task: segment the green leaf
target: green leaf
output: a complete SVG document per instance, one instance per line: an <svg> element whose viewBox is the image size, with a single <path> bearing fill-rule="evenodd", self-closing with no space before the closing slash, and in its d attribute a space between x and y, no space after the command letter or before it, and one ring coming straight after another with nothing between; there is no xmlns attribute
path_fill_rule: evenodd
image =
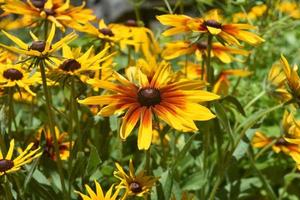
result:
<svg viewBox="0 0 300 200"><path fill-rule="evenodd" d="M173 174L172 170L169 169L167 172L167 176L165 181L163 185L164 197L165 200L169 200L171 196L172 192L173 182Z"/></svg>
<svg viewBox="0 0 300 200"><path fill-rule="evenodd" d="M241 159L246 153L250 144L251 141L256 131L256 129L249 129L246 133L245 138L244 138L241 140L240 141L235 150L234 149L233 157L237 160Z"/></svg>
<svg viewBox="0 0 300 200"><path fill-rule="evenodd" d="M28 185L28 184L32 178L36 168L39 162L39 159L38 159L34 160L34 161L27 176L26 177L24 183L24 191L25 191Z"/></svg>
<svg viewBox="0 0 300 200"><path fill-rule="evenodd" d="M204 173L198 171L198 172L195 173L190 175L190 176L185 179L183 183L182 190L198 190L202 188L207 181L207 180L204 175Z"/></svg>
<svg viewBox="0 0 300 200"><path fill-rule="evenodd" d="M237 98L233 96L229 95L225 97L220 101L227 101L235 106L240 113L244 116L246 116L246 114L243 108L243 107Z"/></svg>
<svg viewBox="0 0 300 200"><path fill-rule="evenodd" d="M90 154L86 170L86 174L89 175L91 175L97 168L102 161L101 160L98 152L96 147L92 145L91 148Z"/></svg>

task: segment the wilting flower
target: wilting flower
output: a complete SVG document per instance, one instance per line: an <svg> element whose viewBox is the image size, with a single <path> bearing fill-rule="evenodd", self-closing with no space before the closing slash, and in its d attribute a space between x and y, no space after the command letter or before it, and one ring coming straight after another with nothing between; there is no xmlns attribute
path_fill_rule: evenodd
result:
<svg viewBox="0 0 300 200"><path fill-rule="evenodd" d="M169 43L167 44L165 49L162 54L163 58L169 60L167 59L172 59L183 55L190 54L196 54L197 58L202 58L203 56L207 56L207 42L203 42L193 43L186 41L176 41L178 42ZM211 57L216 57L225 63L229 63L233 61L234 59L231 54L236 54L243 55L245 56L249 54L249 52L245 50L233 48L232 47L224 46L220 43L212 43L211 52Z"/></svg>
<svg viewBox="0 0 300 200"><path fill-rule="evenodd" d="M44 58L48 57L49 56L54 52L58 50L62 47L62 45L70 42L76 38L77 36L78 35L73 32L67 35L54 44L52 44L55 34L55 26L53 23L48 37L46 41L39 40L37 36L35 36L31 31L30 34L33 40L32 44L29 46L24 42L20 39L8 33L3 30L2 31L7 37L19 46L19 48L5 45L0 43L0 47L1 46L13 52L26 55L31 57Z"/></svg>
<svg viewBox="0 0 300 200"><path fill-rule="evenodd" d="M174 27L164 32L163 35L168 36L173 35L184 32L189 32L208 33L216 36L230 44L235 44L240 45L239 40L246 42L252 45L258 44L264 41L262 38L251 32L246 30L253 30L257 27L247 24L229 24L225 23L221 20L221 16L219 15L217 10L213 10L207 14L204 18L193 18L183 15L177 15L169 14L158 16L157 15L157 19L164 25L172 26Z"/></svg>
<svg viewBox="0 0 300 200"><path fill-rule="evenodd" d="M154 37L154 36L153 32L149 29L145 27L138 26L137 22L134 20L128 20L123 24L111 24L110 27L114 30L116 30L124 35L128 36L127 37L126 39L120 40L120 45L121 49L125 49L123 48L128 45L133 45L136 52L137 52L141 49L143 53L147 57L149 53L155 55L159 53L160 52L160 48L158 43Z"/></svg>
<svg viewBox="0 0 300 200"><path fill-rule="evenodd" d="M108 47L105 48L97 54L93 56L93 46L92 46L84 53L81 52L81 48L75 48L71 49L68 45L63 45L62 50L63 54L62 55L63 59L53 59L53 63L49 63L49 67L50 65L53 69L52 73L57 74L59 74L79 76L85 73L92 72L96 70L100 70L100 68L99 64L104 61L111 57L114 54L106 55L108 48Z"/></svg>
<svg viewBox="0 0 300 200"><path fill-rule="evenodd" d="M299 147L300 141L300 127L299 129L300 121L296 122L291 113L285 111L282 122L282 126L283 130L281 135L277 137L270 137L264 136L266 135L261 132L256 132L254 138L253 136L252 145L257 148L262 148L271 145L274 152L277 153L282 152L292 157L295 161L300 167L300 145Z"/></svg>
<svg viewBox="0 0 300 200"><path fill-rule="evenodd" d="M63 30L67 27L76 28L78 24L82 23L86 23L96 18L90 9L84 9L86 3L83 1L82 5L77 7L70 6L70 0L62 1L64 0L29 0L25 2L20 0L6 0L4 5L2 5L2 8L8 15L9 13L22 15L30 19L31 23L33 24L37 22L41 22L45 20L45 19L55 24L55 25Z"/></svg>
<svg viewBox="0 0 300 200"><path fill-rule="evenodd" d="M292 98L291 94L287 91L287 89L285 85L286 81L286 77L281 66L277 64L274 64L270 70L268 75L267 82L267 90L269 94L277 98L278 98L284 102L288 101Z"/></svg>
<svg viewBox="0 0 300 200"><path fill-rule="evenodd" d="M252 74L253 73L247 70L239 69L228 69L226 70L222 70L219 74L218 78L213 88L213 92L217 94L227 95L230 86L230 82L228 78L228 76L242 77L246 77Z"/></svg>
<svg viewBox="0 0 300 200"><path fill-rule="evenodd" d="M96 193L87 185L85 185L85 187L88 193L88 195L86 195L80 192L76 191L75 192L79 194L83 200L116 200L117 196L118 198L119 192L120 190L118 189L114 192L116 193L112 193L114 186L113 184L108 191L107 191L105 195L99 183L95 180L96 189Z"/></svg>
<svg viewBox="0 0 300 200"><path fill-rule="evenodd" d="M0 83L1 87L8 88L18 86L16 87L23 88L33 96L35 96L35 94L30 88L30 86L32 86L41 82L40 74L36 73L32 74L30 72L26 72L22 67L22 64L17 64L7 63L2 65L0 69Z"/></svg>
<svg viewBox="0 0 300 200"><path fill-rule="evenodd" d="M281 57L281 61L282 65L286 78L288 86L293 97L297 100L299 100L300 96L300 78L297 71L298 70L298 66L296 65L295 64L293 68L291 68L288 62L284 56L282 54Z"/></svg>
<svg viewBox="0 0 300 200"><path fill-rule="evenodd" d="M249 12L248 13L242 12L235 13L233 16L233 22L238 22L242 21L255 20L260 17L264 15L267 10L267 6L264 4L260 4L262 5L257 5L251 8Z"/></svg>
<svg viewBox="0 0 300 200"><path fill-rule="evenodd" d="M151 190L155 183L158 179L157 177L149 176L144 173L147 173L143 170L136 174L135 171L132 161L133 160L130 160L129 167L129 171L127 174L118 163L116 163L117 171L114 171L114 176L120 180L121 181L117 188L126 190L124 195L122 199L124 200L129 196L137 196L142 197L151 192Z"/></svg>
<svg viewBox="0 0 300 200"><path fill-rule="evenodd" d="M6 157L4 157L2 151L0 151L0 176L2 176L2 175L20 170L21 167L26 164L29 163L36 158L38 158L43 153L38 153L40 149L40 148L34 149L36 150L31 150L34 144L35 143L30 143L25 150L20 153L15 159L12 159L13 155L14 148L15 146L14 140L13 138L10 142L9 150L8 151Z"/></svg>
<svg viewBox="0 0 300 200"><path fill-rule="evenodd" d="M125 115L123 118L120 133L121 139L126 139L140 120L140 125L138 133L138 149L149 149L152 138L152 120L154 115L161 119L176 129L185 132L198 130L194 122L196 120L206 121L215 117L208 108L198 103L218 99L218 95L198 89L203 87L203 81L188 81L172 82L172 78L170 75L170 65L163 65L158 68L153 77L147 77L142 71L137 69L137 74L138 75L126 78L116 72L115 71L114 76L121 84L117 84L105 81L94 81L90 83L98 87L112 91L112 94L106 95L89 97L83 100L79 100L80 103L88 105L107 105L100 110L99 114L103 116L108 116L126 111ZM129 80L135 77L139 77L139 80Z"/></svg>
<svg viewBox="0 0 300 200"><path fill-rule="evenodd" d="M64 132L60 132L58 128L56 126L55 128L55 132L58 144L60 158L63 160L67 160L68 159L70 154L70 150L72 147L74 143L72 140L72 142L68 141L67 140L68 133ZM51 135L50 129L46 127L47 128L40 129L37 136L37 142L40 143L42 142L41 139L43 133L46 141L44 147L44 153L46 153L51 159L56 160L56 156L54 147L54 143L53 139Z"/></svg>
<svg viewBox="0 0 300 200"><path fill-rule="evenodd" d="M299 4L298 4L295 2L285 1L280 2L277 6L277 9L280 11L289 15L293 18L298 19L300 19L300 8Z"/></svg>

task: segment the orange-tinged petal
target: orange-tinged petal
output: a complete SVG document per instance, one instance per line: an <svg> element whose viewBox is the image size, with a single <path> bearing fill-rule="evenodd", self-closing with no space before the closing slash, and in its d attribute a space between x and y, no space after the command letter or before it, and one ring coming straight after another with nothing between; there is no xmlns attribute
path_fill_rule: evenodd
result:
<svg viewBox="0 0 300 200"><path fill-rule="evenodd" d="M142 116L140 121L140 125L138 133L138 146L139 150L146 150L150 147L152 139L152 113L151 108L142 108L144 109L144 113L142 110Z"/></svg>
<svg viewBox="0 0 300 200"><path fill-rule="evenodd" d="M128 110L123 119L122 124L120 130L120 136L122 139L126 139L132 131L135 126L140 118L142 113L144 109L145 108L137 107L139 106L135 106L133 107L132 107Z"/></svg>
<svg viewBox="0 0 300 200"><path fill-rule="evenodd" d="M88 97L82 100L78 100L79 103L87 105L96 105L109 104L116 100L113 95L104 95L102 96L94 96Z"/></svg>

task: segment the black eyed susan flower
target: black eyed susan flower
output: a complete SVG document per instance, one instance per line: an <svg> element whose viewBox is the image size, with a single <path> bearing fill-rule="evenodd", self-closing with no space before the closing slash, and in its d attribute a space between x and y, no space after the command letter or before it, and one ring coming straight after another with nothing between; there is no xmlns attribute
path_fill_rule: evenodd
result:
<svg viewBox="0 0 300 200"><path fill-rule="evenodd" d="M46 41L41 40L31 32L30 31L31 38L32 36L33 41L31 45L27 45L27 44L17 37L8 33L3 30L2 31L6 36L16 44L17 44L19 48L2 44L0 44L0 46L1 46L13 52L26 55L30 57L37 58L45 58L49 57L53 53L58 50L65 44L70 42L76 38L77 36L78 35L73 32L67 35L54 44L52 44L52 42L54 38L56 29L54 24L53 23L48 37Z"/></svg>
<svg viewBox="0 0 300 200"><path fill-rule="evenodd" d="M29 19L30 23L36 25L40 25L42 21L47 20L53 23L58 27L64 31L66 27L76 28L78 24L82 23L86 23L96 18L90 9L85 9L85 2L83 1L82 5L75 7L70 4L70 0L30 0L26 1L16 0L6 0L4 5L2 5L2 9L4 10L6 14L15 14L22 15L28 19Z"/></svg>
<svg viewBox="0 0 300 200"><path fill-rule="evenodd" d="M14 140L11 140L10 143L9 149L5 158L0 150L0 176L13 172L20 170L21 167L26 164L29 163L36 158L38 158L43 153L39 152L40 148L34 149L36 150L31 150L34 144L32 143L29 144L26 149L19 154L15 159L12 159L15 145Z"/></svg>
<svg viewBox="0 0 300 200"><path fill-rule="evenodd" d="M86 195L80 192L76 191L75 192L80 195L83 200L116 200L119 194L119 191L121 190L117 189L113 194L113 190L114 186L113 184L108 191L107 191L105 195L100 185L97 181L94 181L96 186L96 192L95 192L87 185L85 185L86 189L88 193L88 195Z"/></svg>
<svg viewBox="0 0 300 200"><path fill-rule="evenodd" d="M105 81L93 81L89 83L98 87L109 90L113 94L100 96L93 96L79 101L80 103L88 105L107 105L100 110L99 114L103 116L109 116L114 114L118 114L125 111L120 131L120 135L122 139L126 139L140 120L140 124L138 134L138 149L149 149L152 138L152 125L153 117L157 116L175 129L186 132L198 130L193 120L207 121L215 117L208 108L199 104L208 101L219 99L219 95L198 89L203 87L203 81L182 81L176 82L172 81L171 73L169 65L161 65L156 71L152 77L148 77L142 71L137 69L137 75L126 78L116 72L113 75L120 84L117 84ZM130 77L134 79L138 76L138 80L130 80ZM194 112L196 110L199 112Z"/></svg>
<svg viewBox="0 0 300 200"><path fill-rule="evenodd" d="M120 180L121 181L117 188L121 189L125 189L125 193L122 199L124 200L129 196L137 196L142 197L150 193L152 188L155 184L155 183L158 179L157 177L149 176L146 175L144 170L143 170L136 174L134 168L132 161L133 160L130 160L129 167L129 171L127 174L118 163L116 163L117 171L114 171L114 176Z"/></svg>
<svg viewBox="0 0 300 200"><path fill-rule="evenodd" d="M299 3L290 1L283 1L281 2L277 5L277 9L282 12L287 14L293 18L298 19L300 19L300 8Z"/></svg>
<svg viewBox="0 0 300 200"><path fill-rule="evenodd" d="M191 54L196 54L197 58L202 59L203 55L206 56L207 54L207 42L203 42L193 43L186 41L178 41L176 42L168 43L162 54L163 58L168 60L171 59L184 55ZM232 47L224 46L220 43L212 43L211 52L211 57L216 57L225 63L229 63L235 60L232 56L231 54L235 54L247 56L249 52L245 50L233 48Z"/></svg>
<svg viewBox="0 0 300 200"><path fill-rule="evenodd" d="M92 72L97 71L95 70L100 70L100 68L99 64L110 58L113 54L107 55L106 55L108 48L108 47L104 48L102 51L95 55L93 55L93 46L91 47L84 53L81 52L81 48L75 48L71 49L68 45L63 45L62 49L63 55L62 54L63 59L53 59L53 63L49 63L49 64L53 69L53 73L57 74L61 74L79 76L85 73Z"/></svg>
<svg viewBox="0 0 300 200"><path fill-rule="evenodd" d="M35 96L35 93L30 89L30 85L31 86L41 83L41 79L39 74L37 73L32 74L28 72L23 69L21 64L17 64L7 63L5 64L1 64L0 73L0 83L1 87L8 88L17 86L17 87L25 89L25 90L33 96Z"/></svg>
<svg viewBox="0 0 300 200"><path fill-rule="evenodd" d="M293 68L291 68L288 62L284 56L282 54L281 57L281 61L282 65L286 78L288 86L290 90L290 92L295 99L295 100L299 101L300 97L300 78L297 71L298 71L298 66L296 65L295 64Z"/></svg>
<svg viewBox="0 0 300 200"><path fill-rule="evenodd" d="M217 10L212 10L206 15L202 18L193 18L183 15L173 15L169 14L158 16L157 15L157 19L164 25L172 26L172 28L164 32L163 35L168 36L173 35L184 32L189 32L208 33L216 36L220 38L226 42L226 43L240 45L239 40L246 42L252 45L258 44L264 41L260 36L246 30L253 30L257 28L253 26L248 24L231 24L223 23L222 18L219 14Z"/></svg>

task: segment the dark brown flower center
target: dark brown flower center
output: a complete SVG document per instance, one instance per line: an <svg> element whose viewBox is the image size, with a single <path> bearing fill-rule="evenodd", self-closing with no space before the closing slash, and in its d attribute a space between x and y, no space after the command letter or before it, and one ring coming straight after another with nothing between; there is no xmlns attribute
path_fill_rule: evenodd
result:
<svg viewBox="0 0 300 200"><path fill-rule="evenodd" d="M139 103L143 106L147 106L148 107L153 106L160 103L161 102L161 98L160 91L158 89L152 88L144 88L146 89L141 89L138 93L138 99Z"/></svg>
<svg viewBox="0 0 300 200"><path fill-rule="evenodd" d="M114 36L114 33L110 30L112 29L106 28L101 28L103 29L99 29L99 32L103 34L103 35L110 36L110 37Z"/></svg>
<svg viewBox="0 0 300 200"><path fill-rule="evenodd" d="M23 76L22 72L16 69L11 68L9 69L8 69L3 72L3 76L7 79L10 79L12 81L19 80L23 78Z"/></svg>
<svg viewBox="0 0 300 200"><path fill-rule="evenodd" d="M125 24L126 26L137 27L138 25L136 21L137 20L130 19L126 21Z"/></svg>
<svg viewBox="0 0 300 200"><path fill-rule="evenodd" d="M14 164L13 161L4 159L0 159L0 172L5 172L12 168L13 168Z"/></svg>
<svg viewBox="0 0 300 200"><path fill-rule="evenodd" d="M283 146L290 144L282 137L280 138L276 141L275 145L276 145L280 146L278 145Z"/></svg>
<svg viewBox="0 0 300 200"><path fill-rule="evenodd" d="M46 0L31 0L31 2L33 5L34 6L37 8L41 8L39 9L44 8L44 6L46 2Z"/></svg>
<svg viewBox="0 0 300 200"><path fill-rule="evenodd" d="M222 27L221 23L218 22L214 20L205 20L204 23L205 26L211 26L209 27L220 28L218 29L222 28Z"/></svg>
<svg viewBox="0 0 300 200"><path fill-rule="evenodd" d="M134 193L138 193L142 192L142 188L140 184L137 182L131 182L129 186L131 191Z"/></svg>
<svg viewBox="0 0 300 200"><path fill-rule="evenodd" d="M81 64L77 61L74 59L68 59L62 63L62 64L58 67L64 71L71 72L69 71L74 72L76 70L81 68Z"/></svg>
<svg viewBox="0 0 300 200"><path fill-rule="evenodd" d="M199 50L203 50L207 49L207 42L199 42L198 44L197 42L197 47Z"/></svg>
<svg viewBox="0 0 300 200"><path fill-rule="evenodd" d="M44 9L45 13L48 15L54 15L55 13L56 12L52 9Z"/></svg>
<svg viewBox="0 0 300 200"><path fill-rule="evenodd" d="M41 52L43 52L45 50L46 42L42 41L34 41L30 47L28 48L31 50L35 50Z"/></svg>

